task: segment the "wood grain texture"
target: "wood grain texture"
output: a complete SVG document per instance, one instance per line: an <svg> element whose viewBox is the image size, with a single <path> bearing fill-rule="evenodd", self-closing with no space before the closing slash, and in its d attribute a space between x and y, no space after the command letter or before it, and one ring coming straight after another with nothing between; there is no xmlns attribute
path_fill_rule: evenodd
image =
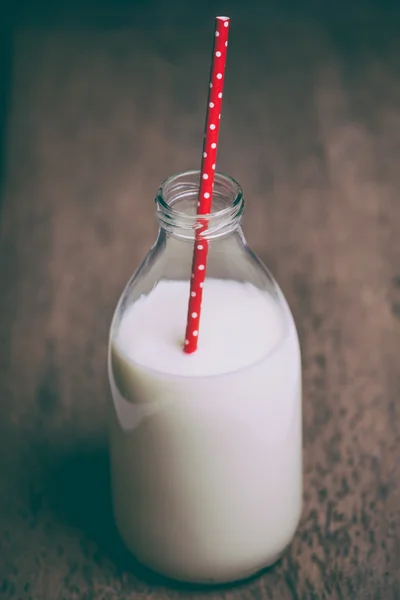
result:
<svg viewBox="0 0 400 600"><path fill-rule="evenodd" d="M397 15L372 11L323 20L270 12L267 18L253 18L235 7L232 26L218 167L241 182L247 202L244 229L249 242L272 270L290 302L300 333L304 366L305 497L302 524L291 547L279 564L251 581L210 591L170 585L133 565L118 542L110 517L106 441L106 348L109 323L122 286L147 251L156 234L153 198L160 182L170 174L199 166L213 17L193 20L186 31L181 28L182 10L153 21L141 7L142 21L128 11L123 27L62 25L22 26L14 31L13 81L8 122L0 228L0 598L23 600L151 600L200 598L298 600L319 599L388 600L400 598L400 122L400 47Z"/></svg>

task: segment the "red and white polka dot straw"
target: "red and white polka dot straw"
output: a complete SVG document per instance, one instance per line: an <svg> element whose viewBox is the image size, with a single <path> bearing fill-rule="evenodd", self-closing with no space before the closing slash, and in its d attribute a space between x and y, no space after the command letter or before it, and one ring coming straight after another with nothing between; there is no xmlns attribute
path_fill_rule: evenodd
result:
<svg viewBox="0 0 400 600"><path fill-rule="evenodd" d="M228 17L216 17L215 32L209 91L201 168L201 173L197 215L205 215L211 213L212 200L221 112L230 20ZM196 351L198 343L203 287L206 274L206 267L208 251L208 241L200 235L207 229L207 223L200 223L200 227L196 231L194 248L188 313L184 349L185 353L192 353Z"/></svg>

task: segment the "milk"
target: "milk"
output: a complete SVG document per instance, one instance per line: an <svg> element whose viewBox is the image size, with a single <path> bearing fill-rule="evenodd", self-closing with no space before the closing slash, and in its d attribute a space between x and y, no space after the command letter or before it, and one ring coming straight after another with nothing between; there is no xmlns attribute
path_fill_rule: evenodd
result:
<svg viewBox="0 0 400 600"><path fill-rule="evenodd" d="M112 328L109 361L109 371L114 403L110 439L114 509L117 526L126 545L141 563L165 575L179 580L209 583L237 580L275 562L292 539L300 517L302 498L301 375L298 340L291 313L280 291L276 290L276 297L249 284L225 280L205 279L198 351L187 356L182 350L190 283L181 281L161 281L148 296L142 296L115 321Z"/></svg>

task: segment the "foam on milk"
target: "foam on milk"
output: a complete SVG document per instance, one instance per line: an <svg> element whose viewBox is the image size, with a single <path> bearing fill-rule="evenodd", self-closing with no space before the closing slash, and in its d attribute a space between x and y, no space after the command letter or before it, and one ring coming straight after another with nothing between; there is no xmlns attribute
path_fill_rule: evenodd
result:
<svg viewBox="0 0 400 600"><path fill-rule="evenodd" d="M186 281L161 281L149 295L139 298L123 315L114 334L110 350L109 365L114 404L110 440L114 509L116 521L125 544L141 562L170 577L195 582L223 582L242 578L276 561L292 538L300 517L302 493L301 390L300 356L297 335L289 308L278 289L279 301L250 284L223 280L205 279L198 351L188 356L182 351L189 287Z"/></svg>

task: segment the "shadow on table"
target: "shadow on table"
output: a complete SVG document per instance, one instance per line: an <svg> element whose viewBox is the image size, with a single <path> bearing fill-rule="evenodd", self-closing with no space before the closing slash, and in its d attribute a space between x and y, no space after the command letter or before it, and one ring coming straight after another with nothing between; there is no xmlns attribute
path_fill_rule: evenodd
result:
<svg viewBox="0 0 400 600"><path fill-rule="evenodd" d="M6 21L0 24L0 211L1 207L6 169L6 154L7 128L9 113L9 108L11 99L12 77L12 52L13 30L12 21Z"/></svg>

